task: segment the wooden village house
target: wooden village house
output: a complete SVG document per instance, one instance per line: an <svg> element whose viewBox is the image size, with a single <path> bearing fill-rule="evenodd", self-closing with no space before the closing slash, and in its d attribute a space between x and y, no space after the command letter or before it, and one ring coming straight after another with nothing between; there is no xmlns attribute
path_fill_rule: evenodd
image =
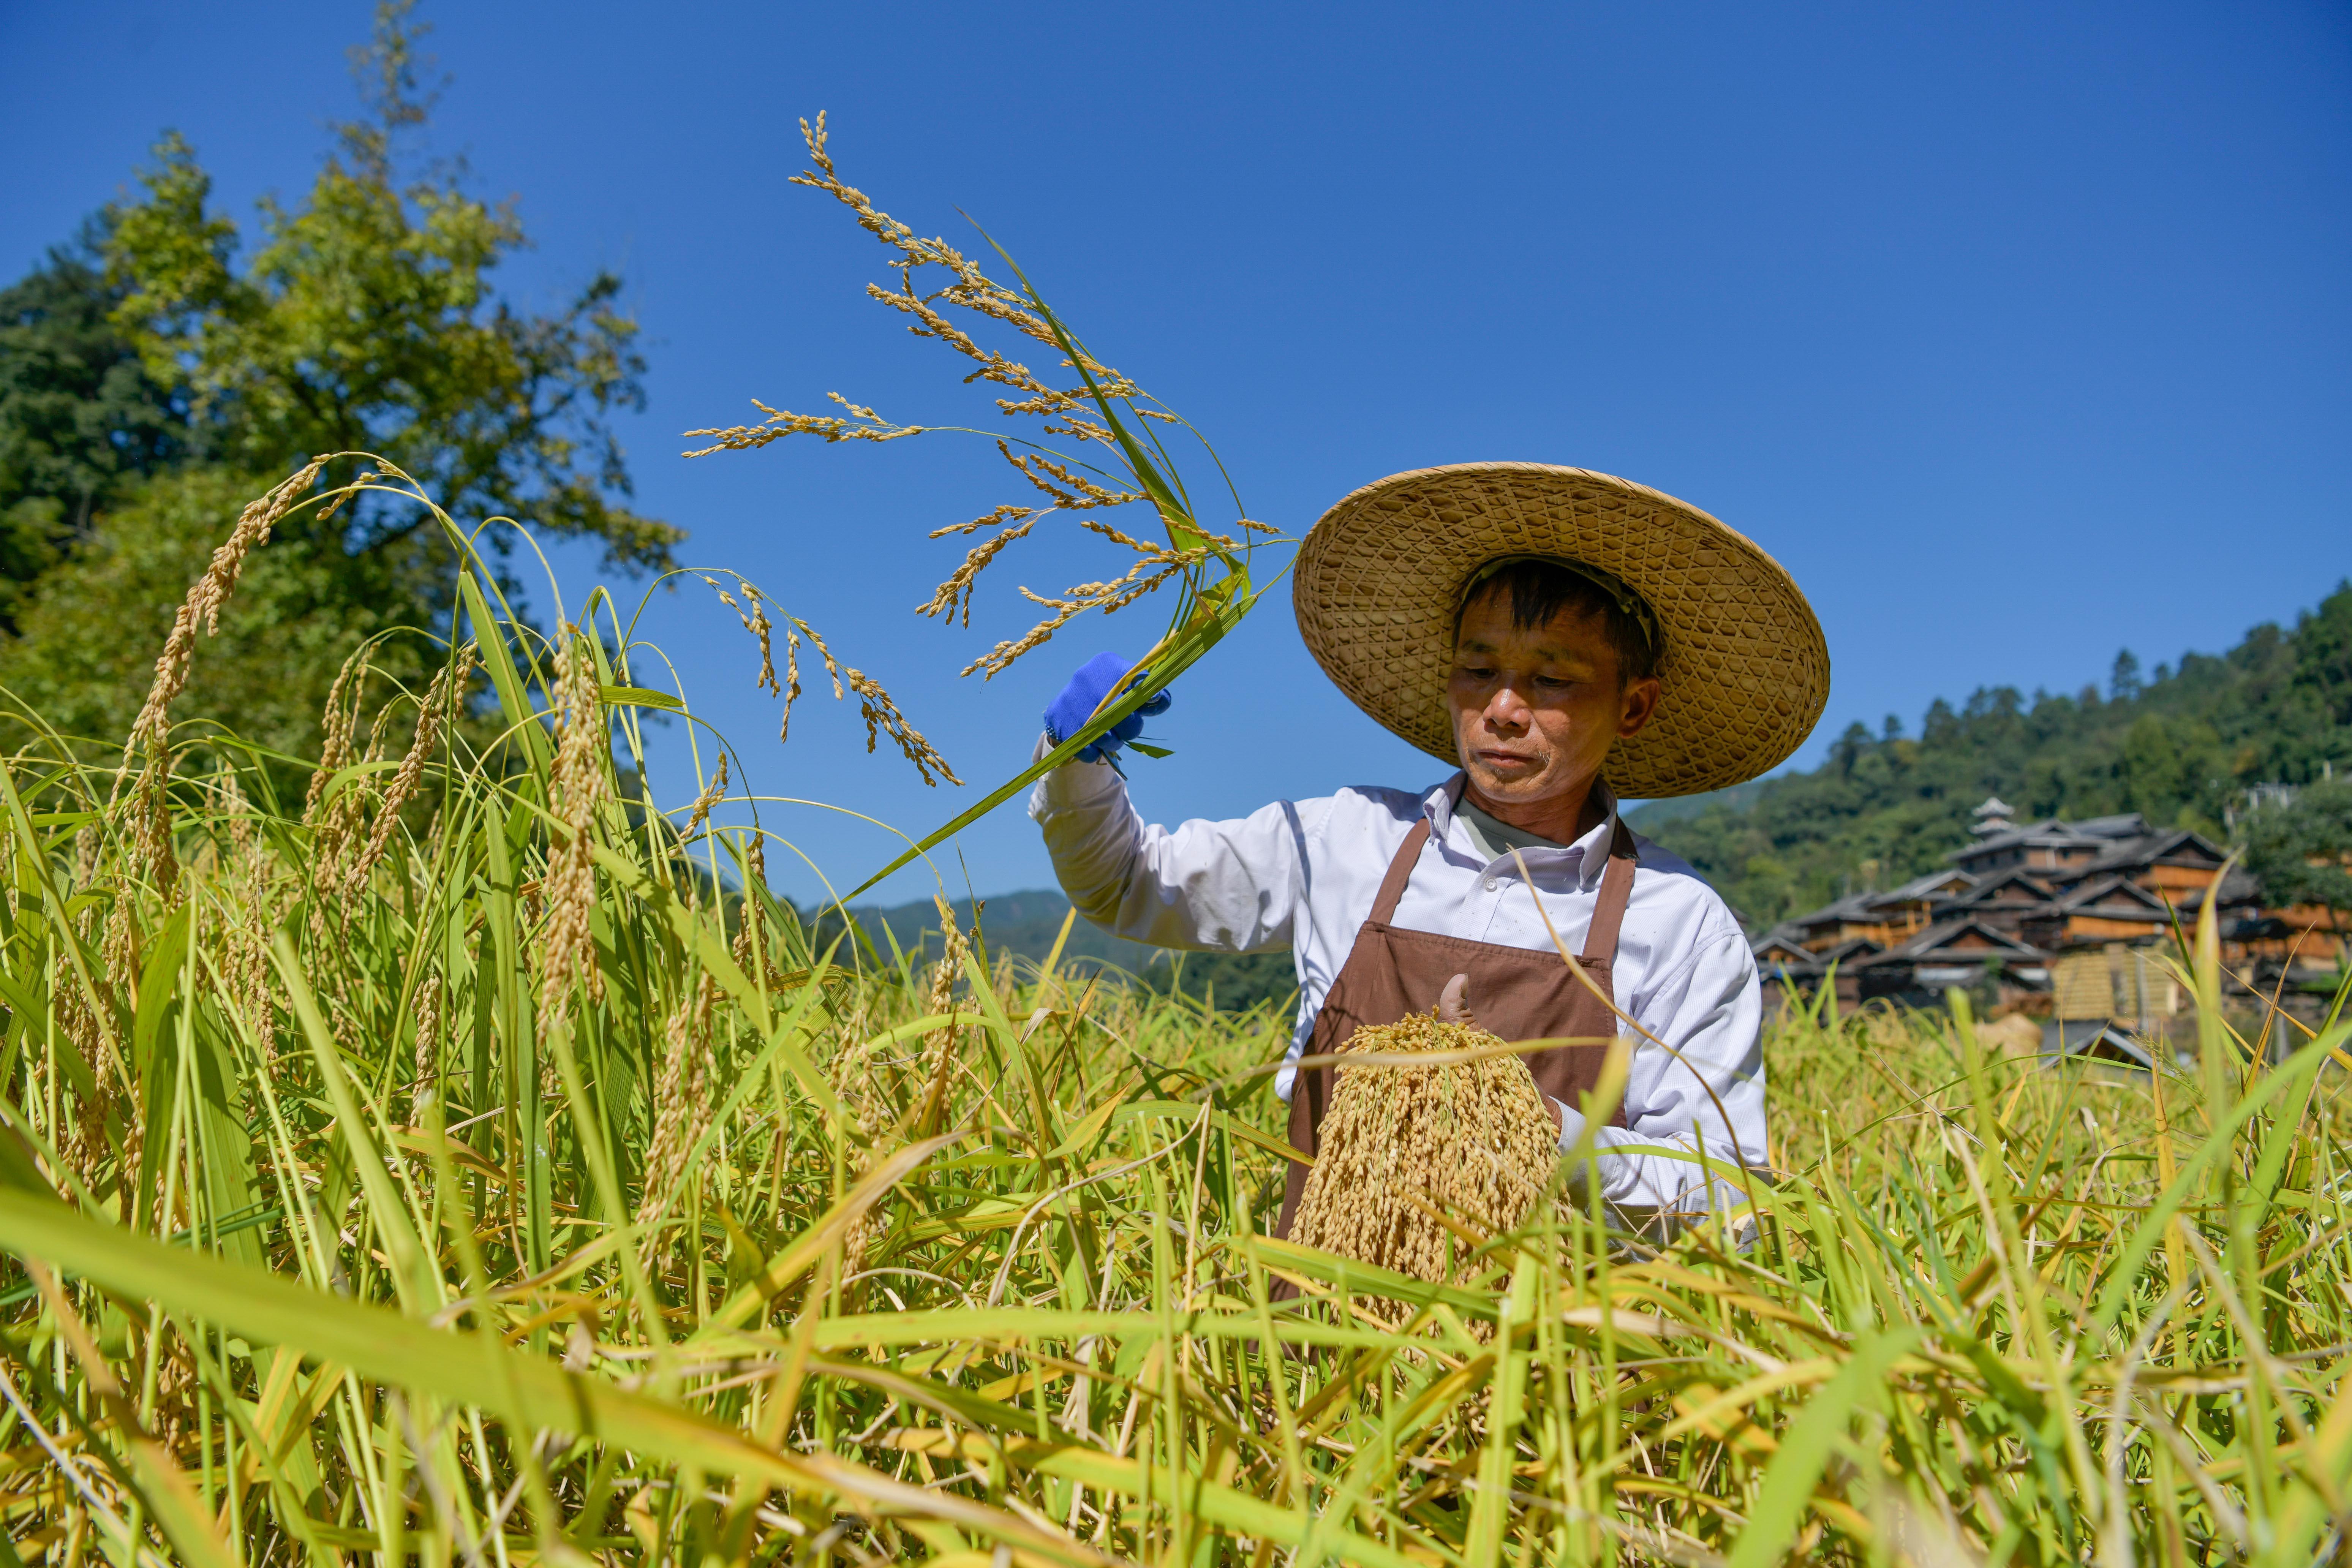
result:
<svg viewBox="0 0 2352 1568"><path fill-rule="evenodd" d="M1989 988L1997 1009L2042 1018L2045 1055L2092 1053L2147 1065L2153 1051L2186 1036L2187 998L2170 963L2228 858L2221 848L2192 830L2153 828L2140 814L2016 824L2011 808L1994 797L1975 809L1970 843L1950 855L1951 867L1886 891L1859 891L1775 928L1754 943L1764 983L1788 998L1811 994L1832 976L1841 1006L1883 998L1919 1007L1939 1004L1951 985ZM2333 968L2352 947L2323 910L2265 910L2252 878L2232 869L2215 894L2226 967L2248 984L2292 965Z"/></svg>

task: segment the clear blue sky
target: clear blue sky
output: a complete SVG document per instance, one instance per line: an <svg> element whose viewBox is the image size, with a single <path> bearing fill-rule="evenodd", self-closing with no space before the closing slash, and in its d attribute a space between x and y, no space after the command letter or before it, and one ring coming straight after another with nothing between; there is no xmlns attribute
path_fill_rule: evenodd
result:
<svg viewBox="0 0 2352 1568"><path fill-rule="evenodd" d="M1992 683L2079 688L2128 644L2148 667L2295 614L2352 567L2352 13L2340 5L1633 6L646 6L478 4L428 7L448 90L430 145L468 158L478 191L516 195L539 247L507 269L511 291L543 305L602 264L621 268L648 339L651 408L625 430L644 508L692 529L689 560L740 568L885 680L968 780L992 784L1024 763L1045 700L1085 656L1149 643L1161 612L1130 611L981 686L952 671L1024 619L1013 584L1058 589L1109 562L1068 533L1007 555L967 633L909 614L961 552L924 533L1017 497L985 443L947 436L867 448L786 446L686 464L677 432L839 392L910 423L982 423L994 417L944 354L858 297L882 253L824 198L784 183L803 163L795 117L828 109L845 175L925 233L961 233L960 205L991 226L1091 342L1216 439L1254 515L1297 531L1345 491L1391 470L1478 458L1567 462L1637 478L1709 510L1774 552L1807 589L1829 634L1836 684L1806 761L1840 730ZM367 30L364 4L33 6L0 5L0 265L19 271L125 184L162 128L184 130L241 219L265 192L299 198L352 94L342 51ZM1148 814L1218 816L1352 782L1424 783L1436 770L1349 709L1305 656L1285 605L1269 607L1184 682L1157 732L1178 755L1130 770ZM648 616L698 703L743 745L759 791L828 800L922 832L976 792L925 791L896 758L866 758L855 714L810 712L781 752L739 627L703 597L675 594ZM983 894L1050 882L1030 824L1012 808L964 837L970 885ZM831 874L854 883L887 857L879 832L805 809L773 818ZM806 897L814 879L780 863L778 884ZM593 562L563 561L575 595Z"/></svg>

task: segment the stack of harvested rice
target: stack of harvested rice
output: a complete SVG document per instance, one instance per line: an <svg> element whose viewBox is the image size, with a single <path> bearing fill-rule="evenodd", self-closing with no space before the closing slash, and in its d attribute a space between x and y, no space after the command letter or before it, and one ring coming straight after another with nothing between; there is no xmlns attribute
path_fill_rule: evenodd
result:
<svg viewBox="0 0 2352 1568"><path fill-rule="evenodd" d="M1332 1099L1318 1130L1318 1152L1307 1180L1290 1239L1434 1282L1455 1282L1456 1260L1473 1248L1427 1212L1432 1210L1484 1237L1522 1225L1556 1166L1557 1128L1523 1059L1500 1050L1503 1041L1468 1022L1442 1022L1433 1015L1413 1014L1395 1025L1360 1029L1340 1049L1345 1054L1408 1055L1488 1047L1496 1054L1433 1066L1339 1066Z"/></svg>

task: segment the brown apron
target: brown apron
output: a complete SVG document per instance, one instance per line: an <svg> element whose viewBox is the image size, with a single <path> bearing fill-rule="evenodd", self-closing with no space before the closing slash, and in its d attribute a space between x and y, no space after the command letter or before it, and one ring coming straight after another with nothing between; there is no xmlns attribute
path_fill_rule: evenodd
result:
<svg viewBox="0 0 2352 1568"><path fill-rule="evenodd" d="M1410 1012L1430 1010L1453 975L1468 975L1467 1004L1478 1026L1508 1042L1557 1037L1604 1042L1617 1037L1618 1020L1600 995L1614 996L1611 972L1633 879L1636 851L1631 832L1618 821L1580 963L1601 995L1580 982L1554 950L1511 947L1395 927L1390 923L1432 829L1426 815L1412 829L1391 863L1369 917L1321 1005L1305 1055L1329 1056L1360 1028L1397 1023ZM1524 1058L1543 1093L1575 1109L1579 1094L1596 1086L1606 1051L1598 1044L1549 1048ZM1328 1066L1299 1070L1290 1099L1288 1133L1292 1147L1311 1158L1316 1152L1318 1130L1329 1102L1336 1069ZM1293 1161L1276 1235L1286 1238L1305 1186L1307 1166ZM1613 1121L1623 1125L1622 1104Z"/></svg>

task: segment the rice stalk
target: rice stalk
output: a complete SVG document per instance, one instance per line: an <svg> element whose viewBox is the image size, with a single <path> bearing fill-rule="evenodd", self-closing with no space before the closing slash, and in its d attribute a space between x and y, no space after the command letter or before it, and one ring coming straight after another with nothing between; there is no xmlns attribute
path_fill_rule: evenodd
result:
<svg viewBox="0 0 2352 1568"><path fill-rule="evenodd" d="M604 795L611 744L606 719L600 703L595 661L579 627L564 626L556 694L558 742L551 773L551 804L562 827L562 840L551 854L541 885L549 913L542 950L540 1010L542 1026L551 1034L565 1026L575 985L584 984L593 998L601 997L603 988L592 928L595 900L593 830L598 807Z"/></svg>
<svg viewBox="0 0 2352 1568"><path fill-rule="evenodd" d="M1047 613L1017 637L1002 638L959 672L992 679L1090 611L1108 616L1173 584L1178 596L1168 624L1076 734L868 878L851 896L862 892L1015 795L1151 698L1240 623L1261 596L1249 571L1253 544L1278 531L1238 514L1230 534L1206 527L1177 466L1151 426L1160 423L1192 428L1132 380L1089 353L1001 247L982 235L1013 271L1019 286L1003 285L944 237L923 238L839 176L823 113L800 126L813 164L790 181L830 195L890 252L898 286L866 285L867 297L907 319L911 334L941 342L971 366L961 377L1021 395L992 399L1000 416L1034 418L1038 436L1076 443L1070 451L1029 437L991 437L1002 459L1051 505L1001 503L980 518L931 530L934 539L992 529L937 586L917 613L965 627L982 573L1045 519L1062 513L1130 555L1125 571L1045 594L1022 584L1019 595ZM766 417L757 426L712 426L686 432L711 443L685 452L689 458L760 448L793 435L814 436L826 443L893 441L936 432L983 434L969 426L899 425L834 391L825 395L844 414L807 416L751 400ZM873 749L877 730L891 735L929 783L934 757L868 679L851 670ZM979 335L1007 332L1054 353L1076 384L1056 385ZM1150 507L1165 543L1146 540L1090 514L1138 503ZM1229 495L1234 487L1203 437L1202 447Z"/></svg>

